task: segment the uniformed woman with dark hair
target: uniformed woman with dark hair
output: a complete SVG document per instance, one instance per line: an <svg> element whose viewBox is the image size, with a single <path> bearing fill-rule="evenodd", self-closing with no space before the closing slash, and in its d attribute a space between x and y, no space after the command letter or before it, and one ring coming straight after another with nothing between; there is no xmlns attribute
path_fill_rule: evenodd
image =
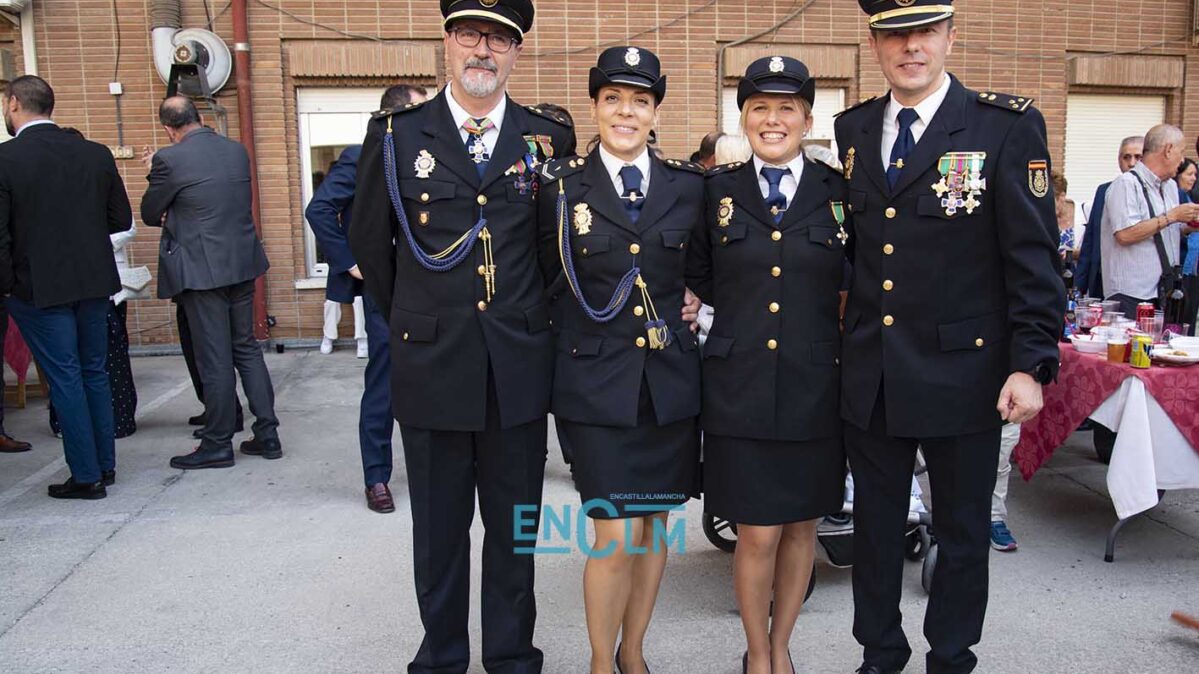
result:
<svg viewBox="0 0 1199 674"><path fill-rule="evenodd" d="M703 168L691 163L656 158L647 145L667 85L656 56L643 48L615 47L603 51L588 78L593 120L599 128L599 144L584 157L559 158L544 166L538 207L543 277L565 283L552 402L559 433L572 452L572 473L586 513L593 520L595 543L584 572L584 601L590 642L592 674L642 674L649 671L641 651L665 565L668 510L684 504L694 494L698 475L698 415L700 407L700 363L696 339L679 314L685 298L684 272L689 242L703 230Z"/></svg>
<svg viewBox="0 0 1199 674"><path fill-rule="evenodd" d="M815 84L802 61L776 55L751 62L737 90L743 131L754 153L749 160L711 168L705 181L706 227L690 249L687 285L716 311L703 351L704 510L738 525L733 581L748 644L741 668L752 674L790 674L793 670L787 644L803 603L813 565L818 520L841 509L845 460L841 442L839 408L839 292L847 238L842 175L805 157L801 143L811 128Z"/></svg>

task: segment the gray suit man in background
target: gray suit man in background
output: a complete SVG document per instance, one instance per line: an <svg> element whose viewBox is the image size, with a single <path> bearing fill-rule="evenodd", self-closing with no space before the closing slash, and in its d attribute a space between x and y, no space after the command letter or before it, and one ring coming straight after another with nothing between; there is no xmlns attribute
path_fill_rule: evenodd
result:
<svg viewBox="0 0 1199 674"><path fill-rule="evenodd" d="M272 383L260 348L253 335L253 281L270 267L261 243L257 238L251 213L250 165L245 147L201 125L199 112L189 98L171 97L161 103L158 116L172 144L152 156L147 189L141 203L141 216L148 226L161 226L158 298L176 298L186 313L195 347L197 365L203 385L206 422L198 435L202 444L192 453L171 458L170 466L182 469L218 468L234 466L232 446L236 412L236 368L255 420L252 438L240 444L242 453L274 460L282 456Z"/></svg>

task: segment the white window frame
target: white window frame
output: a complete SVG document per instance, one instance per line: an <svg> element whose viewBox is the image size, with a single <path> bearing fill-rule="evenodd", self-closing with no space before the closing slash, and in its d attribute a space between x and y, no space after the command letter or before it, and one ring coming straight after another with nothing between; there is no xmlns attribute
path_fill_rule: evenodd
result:
<svg viewBox="0 0 1199 674"><path fill-rule="evenodd" d="M314 169L311 154L314 146L360 144L364 137L371 113L377 109L384 87L363 87L359 88L297 88L297 115L299 126L299 154L301 165L301 215L304 219L305 267L308 278L298 284L307 287L323 287L329 272L328 263L316 262L317 243L311 228L303 214L313 196L312 174ZM322 122L339 118L345 122L345 129L322 128ZM333 139L337 142L321 142Z"/></svg>

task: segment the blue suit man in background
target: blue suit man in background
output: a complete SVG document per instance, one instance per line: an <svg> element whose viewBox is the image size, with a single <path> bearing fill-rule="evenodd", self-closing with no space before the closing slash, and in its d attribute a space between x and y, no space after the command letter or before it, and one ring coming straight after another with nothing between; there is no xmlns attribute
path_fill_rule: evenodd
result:
<svg viewBox="0 0 1199 674"><path fill-rule="evenodd" d="M349 247L347 233L351 223L353 199L357 181L357 165L362 145L346 147L316 191L305 212L309 224L330 265L330 273L327 283L327 299L343 303L352 303L356 295L362 295L366 318L367 339L369 350L360 409L359 435L367 505L373 511L383 513L394 512L394 501L388 486L392 470L392 434L394 422L391 411L389 337L388 322L373 299L363 290L362 275ZM381 109L390 109L425 100L426 96L422 89L408 85L395 85L382 94Z"/></svg>
<svg viewBox="0 0 1199 674"><path fill-rule="evenodd" d="M1098 186L1093 200L1083 240L1080 247L1079 259L1075 277L1076 286L1083 296L1103 298L1101 251L1100 241L1101 225L1107 190L1112 183L1108 182ZM1127 172L1141 160L1144 140L1142 136L1133 136L1124 139L1121 143L1118 158L1121 173Z"/></svg>

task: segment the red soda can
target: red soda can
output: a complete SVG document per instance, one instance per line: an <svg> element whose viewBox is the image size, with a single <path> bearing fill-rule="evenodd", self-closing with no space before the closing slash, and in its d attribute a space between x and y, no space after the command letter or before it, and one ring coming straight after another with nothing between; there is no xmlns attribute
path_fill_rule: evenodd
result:
<svg viewBox="0 0 1199 674"><path fill-rule="evenodd" d="M1153 318L1155 314L1155 306L1149 302L1140 302L1136 308L1136 318L1138 321L1142 318Z"/></svg>

